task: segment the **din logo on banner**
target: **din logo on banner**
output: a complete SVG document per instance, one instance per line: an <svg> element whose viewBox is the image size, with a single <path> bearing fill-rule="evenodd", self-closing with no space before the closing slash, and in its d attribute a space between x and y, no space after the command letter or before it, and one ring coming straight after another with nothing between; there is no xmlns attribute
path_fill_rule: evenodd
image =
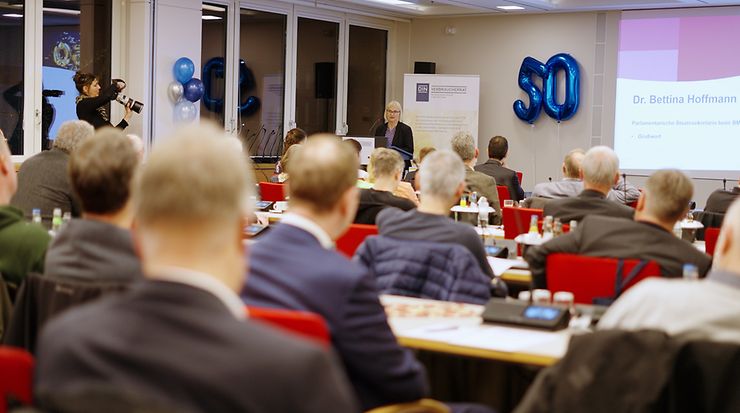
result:
<svg viewBox="0 0 740 413"><path fill-rule="evenodd" d="M429 83L417 83L416 86L416 101L419 102L429 102Z"/></svg>
<svg viewBox="0 0 740 413"><path fill-rule="evenodd" d="M579 96L580 90L579 83L580 77L578 63L570 54L561 53L553 56L544 64L531 57L526 57L523 61L518 76L518 83L520 87L529 97L529 104L528 108L522 100L515 101L513 105L514 112L518 118L531 124L535 122L538 117L543 106L547 115L559 122L570 119L577 111L579 104ZM557 73L561 70L565 73L565 94L563 103L557 104ZM542 80L542 91L536 86L532 80L533 75L539 76Z"/></svg>

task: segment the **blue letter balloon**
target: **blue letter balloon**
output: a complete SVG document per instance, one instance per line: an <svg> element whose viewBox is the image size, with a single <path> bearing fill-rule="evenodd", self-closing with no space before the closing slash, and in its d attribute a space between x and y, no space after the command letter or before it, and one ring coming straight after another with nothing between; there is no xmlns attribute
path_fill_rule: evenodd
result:
<svg viewBox="0 0 740 413"><path fill-rule="evenodd" d="M203 96L205 89L203 83L198 78L193 78L184 85L184 92L183 96L190 102L196 102Z"/></svg>
<svg viewBox="0 0 740 413"><path fill-rule="evenodd" d="M544 105L544 110L550 117L557 120L558 122L570 119L577 111L579 104L579 80L580 76L579 71L578 64L572 56L564 53L560 53L551 57L546 64L547 69L547 73L544 79L544 89L549 92L545 94ZM563 104L558 104L556 100L557 90L557 71L563 70L565 74L565 94Z"/></svg>
<svg viewBox="0 0 740 413"><path fill-rule="evenodd" d="M180 57L175 63L173 67L173 73L176 80L183 84L187 83L194 75L195 67L193 61L186 57Z"/></svg>
<svg viewBox="0 0 740 413"><path fill-rule="evenodd" d="M515 101L513 105L514 112L518 118L531 124L536 120L540 112L542 104L542 93L532 81L532 74L542 77L546 75L546 67L542 63L531 57L527 57L523 60L518 77L518 83L520 87L529 97L529 107L526 107L524 102L520 100Z"/></svg>

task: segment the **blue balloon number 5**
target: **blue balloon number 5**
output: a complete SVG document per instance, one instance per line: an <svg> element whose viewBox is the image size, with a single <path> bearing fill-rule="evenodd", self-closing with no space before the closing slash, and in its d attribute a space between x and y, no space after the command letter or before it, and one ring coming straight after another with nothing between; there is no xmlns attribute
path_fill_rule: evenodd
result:
<svg viewBox="0 0 740 413"><path fill-rule="evenodd" d="M518 77L518 83L520 87L529 97L529 107L521 100L515 101L513 105L514 112L518 118L531 124L537 119L544 103L544 111L552 118L559 122L570 119L577 111L579 104L580 84L580 75L577 61L570 55L563 53L552 56L545 65L531 57L527 57L523 60ZM557 73L561 70L565 72L565 96L562 104L557 104ZM543 78L543 91L539 90L532 80L533 74Z"/></svg>

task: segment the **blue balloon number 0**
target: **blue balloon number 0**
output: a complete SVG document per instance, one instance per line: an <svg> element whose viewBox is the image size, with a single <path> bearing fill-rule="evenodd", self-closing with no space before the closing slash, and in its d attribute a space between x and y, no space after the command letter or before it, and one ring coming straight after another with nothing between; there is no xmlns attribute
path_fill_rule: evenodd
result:
<svg viewBox="0 0 740 413"><path fill-rule="evenodd" d="M570 119L577 111L579 105L580 75L577 61L572 56L563 53L552 56L545 65L531 57L527 57L523 60L518 77L519 86L529 97L529 107L521 100L515 101L513 105L514 112L518 118L531 124L537 119L543 106L546 114L559 122ZM562 69L565 74L565 96L562 104L557 104L557 74ZM543 79L543 92L532 81L532 75L536 75Z"/></svg>

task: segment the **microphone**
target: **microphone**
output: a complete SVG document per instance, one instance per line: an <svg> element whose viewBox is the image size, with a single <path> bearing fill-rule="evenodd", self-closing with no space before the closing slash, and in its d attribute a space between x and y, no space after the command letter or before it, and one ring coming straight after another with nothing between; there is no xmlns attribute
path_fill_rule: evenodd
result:
<svg viewBox="0 0 740 413"><path fill-rule="evenodd" d="M373 136L378 125L383 121L384 121L384 118L381 116L374 121L370 128L368 132L368 136Z"/></svg>
<svg viewBox="0 0 740 413"><path fill-rule="evenodd" d="M552 182L552 178L550 175L548 178L549 183L550 182Z"/></svg>
<svg viewBox="0 0 740 413"><path fill-rule="evenodd" d="M622 174L623 182L623 193L624 197L623 199L623 203L627 204L627 189L626 184L627 186L626 179L626 173L624 173Z"/></svg>
<svg viewBox="0 0 740 413"><path fill-rule="evenodd" d="M723 178L723 190L726 190L726 180L727 182L726 178Z"/></svg>

